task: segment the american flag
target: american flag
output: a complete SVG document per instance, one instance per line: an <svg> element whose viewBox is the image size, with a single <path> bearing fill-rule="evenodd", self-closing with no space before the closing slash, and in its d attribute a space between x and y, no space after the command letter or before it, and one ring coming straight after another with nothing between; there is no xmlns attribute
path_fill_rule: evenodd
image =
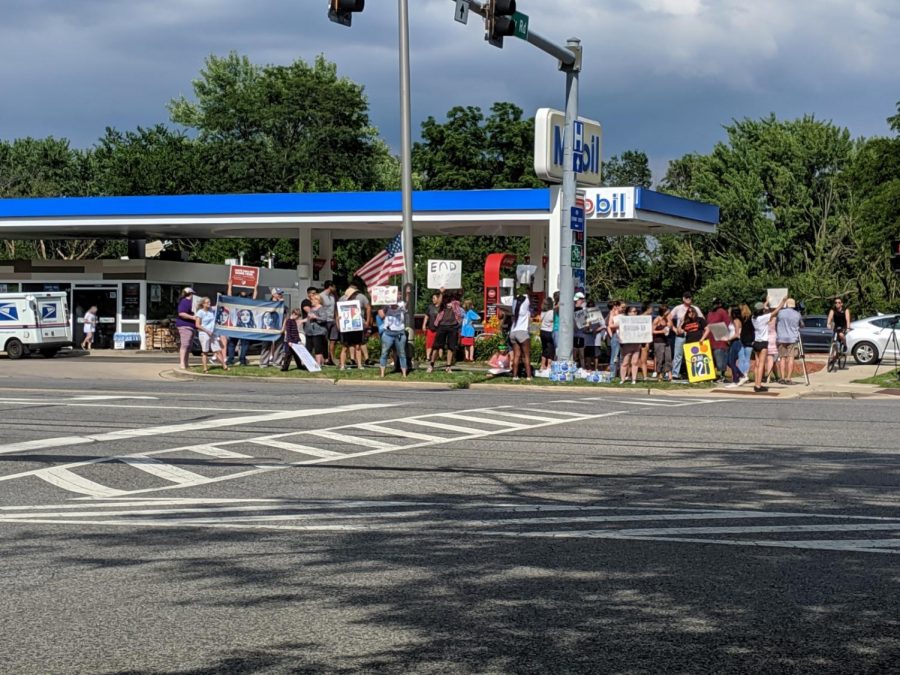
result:
<svg viewBox="0 0 900 675"><path fill-rule="evenodd" d="M398 234L387 246L368 262L357 270L355 274L365 281L367 286L385 285L391 276L405 272L405 266L402 243L402 234Z"/></svg>

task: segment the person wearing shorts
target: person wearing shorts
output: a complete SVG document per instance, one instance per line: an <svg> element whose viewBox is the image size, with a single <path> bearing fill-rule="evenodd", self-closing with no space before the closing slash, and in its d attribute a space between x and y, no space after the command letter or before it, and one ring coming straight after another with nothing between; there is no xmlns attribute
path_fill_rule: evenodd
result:
<svg viewBox="0 0 900 675"><path fill-rule="evenodd" d="M216 312L212 310L210 297L203 297L195 314L195 319L201 351L202 364L204 373L208 373L208 358L210 354L217 355L221 361L224 369L228 370L225 357L225 351L219 336L215 335L216 317Z"/></svg>
<svg viewBox="0 0 900 675"><path fill-rule="evenodd" d="M464 313L460 333L460 339L465 352L464 357L467 362L474 362L475 328L473 322L477 321L481 318L478 313L474 311L472 300L466 300L463 306Z"/></svg>
<svg viewBox="0 0 900 675"><path fill-rule="evenodd" d="M532 380L532 374L530 358L530 345L531 339L529 330L531 318L529 292L528 287L520 287L519 293L514 300L510 336L510 342L512 346L512 370L513 380L519 380L518 374L520 364L524 365L527 380Z"/></svg>
<svg viewBox="0 0 900 675"><path fill-rule="evenodd" d="M184 287L177 306L177 312L176 325L179 334L180 346L179 354L180 358L180 368L186 370L189 364L189 359L192 343L196 328L196 319L193 313L192 306L192 298L194 294L194 290L190 287Z"/></svg>
<svg viewBox="0 0 900 675"><path fill-rule="evenodd" d="M97 307L92 305L84 315L83 320L83 328L84 338L81 345L82 350L89 351L92 346L96 330L97 318Z"/></svg>
<svg viewBox="0 0 900 675"><path fill-rule="evenodd" d="M454 357L458 346L459 332L464 313L457 299L442 294L441 304L435 320L436 331L428 367L428 373L433 371L436 356L440 350L446 350L446 372L451 372Z"/></svg>
<svg viewBox="0 0 900 675"><path fill-rule="evenodd" d="M430 305L426 306L425 315L425 340L426 360L432 363L432 352L436 336L437 327L435 321L438 313L442 298L442 293L436 292L432 294Z"/></svg>

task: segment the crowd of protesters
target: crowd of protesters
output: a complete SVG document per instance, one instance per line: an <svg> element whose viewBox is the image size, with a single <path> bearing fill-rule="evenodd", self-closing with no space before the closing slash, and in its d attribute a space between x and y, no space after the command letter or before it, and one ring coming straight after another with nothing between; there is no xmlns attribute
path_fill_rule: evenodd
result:
<svg viewBox="0 0 900 675"><path fill-rule="evenodd" d="M619 299L606 303L592 302L581 292L574 294L573 359L583 371L607 371L607 381L635 384L639 381L683 381L684 345L709 340L718 380L733 388L752 381L755 392L765 392L768 381L791 385L800 345L801 316L794 299L786 298L772 307L766 301L727 307L716 298L706 313L694 303L692 293L684 293L680 304L670 308L666 303L631 304ZM393 369L406 377L414 359L407 329L410 288L394 303L374 308L360 279L353 280L341 295L330 280L319 288L311 286L299 308L290 309L279 340L263 343L259 367L280 367L285 372L293 359L299 369L304 367L293 345L302 344L318 364L345 368L377 365L383 378L390 359ZM513 379L546 377L556 356L560 326L558 293L533 308L530 288L522 286L507 305L498 308L502 341L487 361L490 375L509 375ZM470 300L463 300L459 292L434 291L424 313L425 366L428 373L440 366L450 373L458 357L467 363L475 360L476 324L481 318ZM187 354L195 329L198 333L204 373L217 358L226 369L236 363L247 366L248 339L225 339L215 334L215 312L211 310L209 298L202 298L196 313L191 311L193 290L185 288L178 309L178 325L182 340L181 367L187 368ZM650 316L652 340L643 344L623 343L620 338L621 316ZM338 329L337 302L358 301L364 329L344 333ZM832 313L836 329L849 322L849 313L837 299ZM369 358L368 337L378 332L381 349L377 364ZM532 369L532 334L540 340L539 366ZM271 288L270 300L284 300L283 289Z"/></svg>

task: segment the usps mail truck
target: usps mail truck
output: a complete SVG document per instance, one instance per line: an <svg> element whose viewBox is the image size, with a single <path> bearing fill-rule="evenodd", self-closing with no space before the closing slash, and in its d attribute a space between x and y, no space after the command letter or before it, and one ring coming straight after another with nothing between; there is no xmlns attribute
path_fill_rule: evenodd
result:
<svg viewBox="0 0 900 675"><path fill-rule="evenodd" d="M54 356L61 348L72 345L72 331L68 309L67 292L47 292L45 293L0 293L0 352L5 352L10 359L17 359L31 352L38 352L48 358Z"/></svg>

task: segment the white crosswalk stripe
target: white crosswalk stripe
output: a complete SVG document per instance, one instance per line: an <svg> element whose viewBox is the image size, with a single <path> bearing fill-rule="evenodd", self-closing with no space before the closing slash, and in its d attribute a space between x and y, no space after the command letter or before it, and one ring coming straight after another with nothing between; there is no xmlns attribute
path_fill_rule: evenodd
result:
<svg viewBox="0 0 900 675"><path fill-rule="evenodd" d="M344 454L332 451L294 443L292 443L277 439L264 439L266 440L253 441L253 443L264 447L272 447L289 451L295 453L318 457L335 458L344 457Z"/></svg>

